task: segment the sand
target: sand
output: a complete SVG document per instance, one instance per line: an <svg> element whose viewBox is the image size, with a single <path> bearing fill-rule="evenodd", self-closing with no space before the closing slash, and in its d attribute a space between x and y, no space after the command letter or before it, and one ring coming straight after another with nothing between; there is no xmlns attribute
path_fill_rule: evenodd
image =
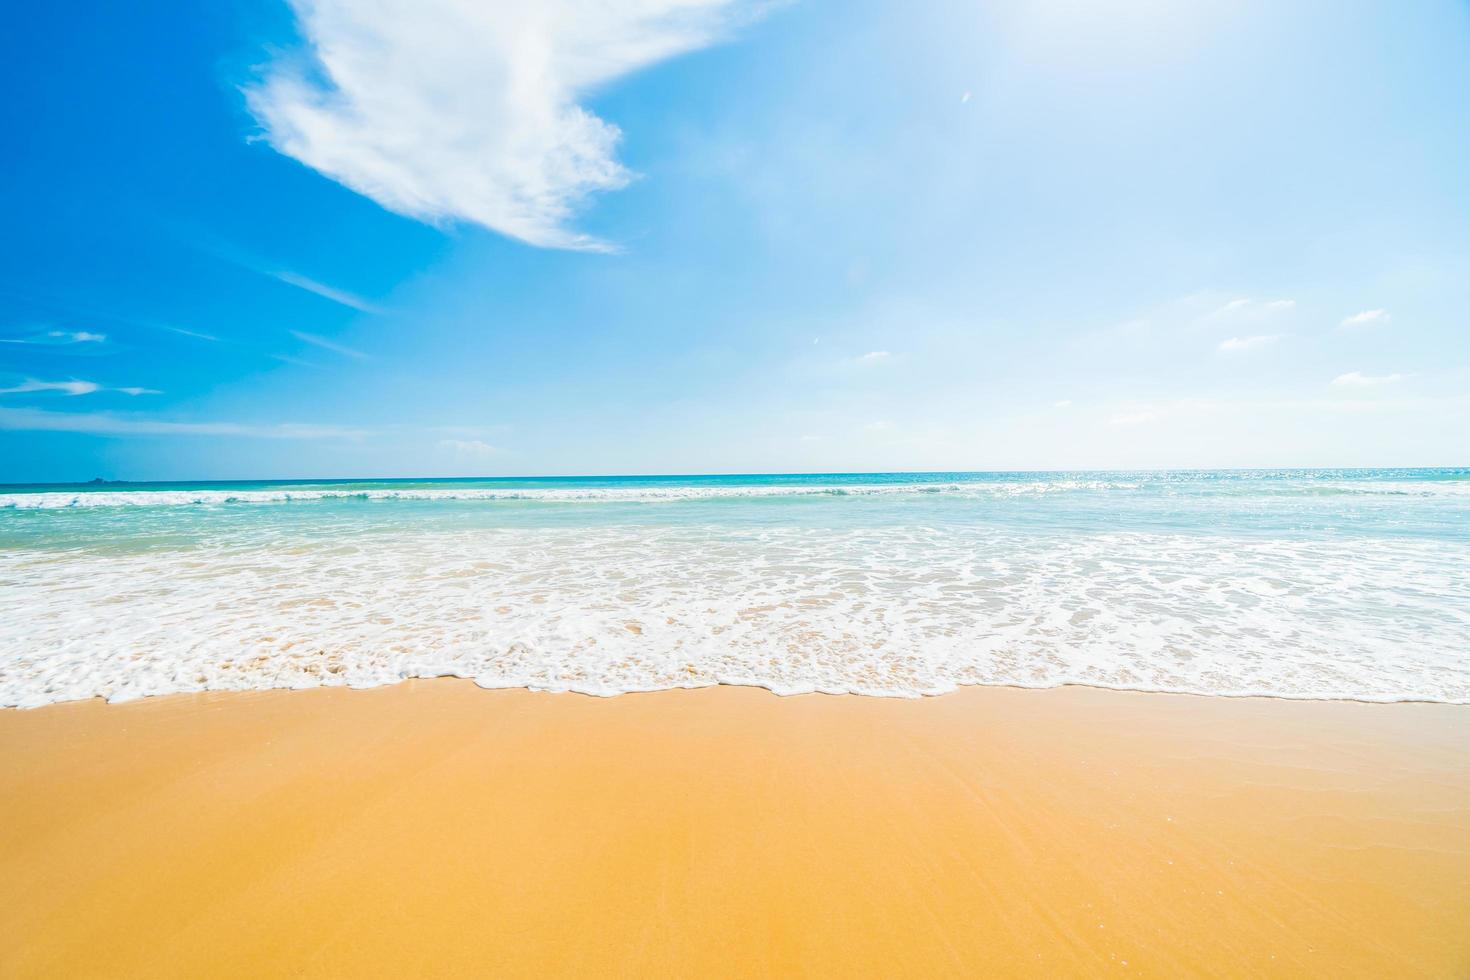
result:
<svg viewBox="0 0 1470 980"><path fill-rule="evenodd" d="M0 713L0 977L557 976L1470 976L1470 706L1376 705L1128 694L1075 688L1047 691L977 688L923 701L814 696L781 699L758 689L719 688L600 699L477 689L468 682L441 679L381 689L176 696L118 706L91 702Z"/></svg>

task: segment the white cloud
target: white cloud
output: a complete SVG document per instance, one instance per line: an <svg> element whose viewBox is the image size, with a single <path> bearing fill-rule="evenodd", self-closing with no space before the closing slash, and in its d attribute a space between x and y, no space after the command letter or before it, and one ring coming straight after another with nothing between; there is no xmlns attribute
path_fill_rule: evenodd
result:
<svg viewBox="0 0 1470 980"><path fill-rule="evenodd" d="M184 336L211 342L220 342L220 338L216 336L173 326L163 325L162 329Z"/></svg>
<svg viewBox="0 0 1470 980"><path fill-rule="evenodd" d="M490 456L502 452L499 448L481 440L444 439L439 441L438 445L442 448L453 451L456 455L476 457Z"/></svg>
<svg viewBox="0 0 1470 980"><path fill-rule="evenodd" d="M1380 308L1362 311L1344 318L1339 325L1345 327L1372 326L1387 322L1390 318L1388 311Z"/></svg>
<svg viewBox="0 0 1470 980"><path fill-rule="evenodd" d="M52 391L61 392L69 396L77 396L110 391L133 396L163 394L159 390L133 386L108 388L94 382L74 379L63 381L44 381L33 379L28 379L20 384L6 388L0 388L0 394L32 393Z"/></svg>
<svg viewBox="0 0 1470 980"><path fill-rule="evenodd" d="M1273 344L1279 340L1279 335L1253 335L1241 337L1231 337L1221 342L1218 346L1218 350L1225 352L1238 352L1258 349Z"/></svg>
<svg viewBox="0 0 1470 980"><path fill-rule="evenodd" d="M383 313L382 309L355 295L321 283L293 272L278 270L262 270L267 275L280 281L342 305L365 313L376 314Z"/></svg>
<svg viewBox="0 0 1470 980"><path fill-rule="evenodd" d="M1379 376L1366 375L1361 372L1354 371L1340 375L1333 379L1332 384L1337 386L1358 387L1370 387L1397 383L1403 380L1404 375L1397 373Z"/></svg>
<svg viewBox="0 0 1470 980"><path fill-rule="evenodd" d="M18 431L61 431L102 435L225 436L296 439L360 438L368 434L365 430L328 425L289 423L266 425L229 422L187 422L93 413L76 413L0 407L0 429Z"/></svg>
<svg viewBox="0 0 1470 980"><path fill-rule="evenodd" d="M291 329L290 333L296 338L314 346L356 359L368 359L368 355L354 349L341 345L321 336ZM291 363L303 363L301 362L292 362L284 357L276 356L281 360Z"/></svg>
<svg viewBox="0 0 1470 980"><path fill-rule="evenodd" d="M422 0L414 4L325 0L292 0L302 33L311 46L309 64L279 58L245 95L271 146L399 213L424 221L463 219L538 246L604 250L604 243L565 227L576 209L591 193L623 188L634 176L614 158L621 130L577 104L581 96L648 65L711 44L730 29L733 11L747 7L735 0L639 0L612 4L595 0L543 0L537 3L487 3L480 0Z"/></svg>
<svg viewBox="0 0 1470 980"><path fill-rule="evenodd" d="M858 355L843 357L828 364L831 369L842 371L859 371L873 369L888 362L894 358L892 352L885 350L873 350Z"/></svg>
<svg viewBox="0 0 1470 980"><path fill-rule="evenodd" d="M1235 316L1247 316L1254 317L1286 312L1296 307L1296 302L1292 299L1280 299L1265 301L1260 301L1247 298L1237 298L1226 303L1214 311L1215 317Z"/></svg>
<svg viewBox="0 0 1470 980"><path fill-rule="evenodd" d="M1156 413L1151 411L1138 411L1140 412L1127 413L1115 415L1108 420L1110 425L1119 426L1130 426L1146 424L1156 421L1158 417Z"/></svg>
<svg viewBox="0 0 1470 980"><path fill-rule="evenodd" d="M106 334L84 331L50 330L43 334L25 338L0 338L0 343L27 345L55 346L88 343L102 343L106 341Z"/></svg>
<svg viewBox="0 0 1470 980"><path fill-rule="evenodd" d="M29 379L16 386L0 389L0 394L25 393L51 391L59 391L71 396L76 396L94 393L102 389L100 385L93 382L80 380L54 381L44 381L33 379Z"/></svg>
<svg viewBox="0 0 1470 980"><path fill-rule="evenodd" d="M1053 407L1060 410L1069 409L1072 405L1072 401L1069 399L1062 399L1064 400L1059 400L1053 403Z"/></svg>

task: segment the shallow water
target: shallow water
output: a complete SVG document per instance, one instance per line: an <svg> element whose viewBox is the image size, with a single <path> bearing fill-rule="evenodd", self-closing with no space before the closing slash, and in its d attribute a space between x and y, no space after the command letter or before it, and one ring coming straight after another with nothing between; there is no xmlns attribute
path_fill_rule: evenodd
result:
<svg viewBox="0 0 1470 980"><path fill-rule="evenodd" d="M373 686L413 676L462 675L483 684L603 694L718 683L759 684L781 693L821 691L913 696L976 683L1052 686L1071 682L1151 691L1470 702L1470 469L1114 473L903 474L0 487L0 705L33 705L100 695L115 700L172 692L333 685Z"/></svg>

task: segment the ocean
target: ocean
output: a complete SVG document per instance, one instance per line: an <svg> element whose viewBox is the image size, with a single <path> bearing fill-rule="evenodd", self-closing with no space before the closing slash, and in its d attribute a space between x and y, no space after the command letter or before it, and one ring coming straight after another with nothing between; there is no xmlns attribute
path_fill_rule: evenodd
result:
<svg viewBox="0 0 1470 980"><path fill-rule="evenodd" d="M482 685L602 695L716 684L760 685L782 695L818 692L913 697L981 683L1045 688L1065 684L1201 694L1470 703L1470 469L1126 472L920 473L0 486L0 705L26 707L99 696L114 701L188 691L385 685L408 677L461 676Z"/></svg>

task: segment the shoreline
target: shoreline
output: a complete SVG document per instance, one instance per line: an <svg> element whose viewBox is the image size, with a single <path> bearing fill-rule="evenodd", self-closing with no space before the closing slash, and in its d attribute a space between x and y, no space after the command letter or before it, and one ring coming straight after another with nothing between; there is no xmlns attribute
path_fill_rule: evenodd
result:
<svg viewBox="0 0 1470 980"><path fill-rule="evenodd" d="M781 699L816 697L831 698L857 698L914 702L946 698L973 689L1036 692L1077 689L1118 694L1185 698L1355 705L1433 705L1470 707L1470 700L1444 700L1410 696L1381 698L1341 695L1303 695L1262 692L1223 692L1120 686L1084 681L1074 681L1032 686L1013 683L962 683L941 691L921 691L910 693L815 689L783 692L757 682L722 681L642 689L617 690L605 693L573 688L551 689L520 684L482 685L474 678L453 674L410 676L364 687L344 684L180 691L111 700L101 695L28 705L0 704L0 712L31 712L64 705L91 704L121 706L172 699L222 696L279 695L312 691L373 692L409 684L442 681L467 683L483 691L521 691L534 695L567 696L602 701L626 697L727 688L762 692Z"/></svg>
<svg viewBox="0 0 1470 980"><path fill-rule="evenodd" d="M971 685L939 697L778 696L762 689L725 685L606 698L569 698L440 678L377 687L169 695L118 704L82 700L0 713L0 932L19 939L0 950L0 972L9 975L435 975L712 974L908 975L1097 973L1440 976L1470 969L1470 754L1470 706L1132 693L1076 685L1041 689Z"/></svg>

